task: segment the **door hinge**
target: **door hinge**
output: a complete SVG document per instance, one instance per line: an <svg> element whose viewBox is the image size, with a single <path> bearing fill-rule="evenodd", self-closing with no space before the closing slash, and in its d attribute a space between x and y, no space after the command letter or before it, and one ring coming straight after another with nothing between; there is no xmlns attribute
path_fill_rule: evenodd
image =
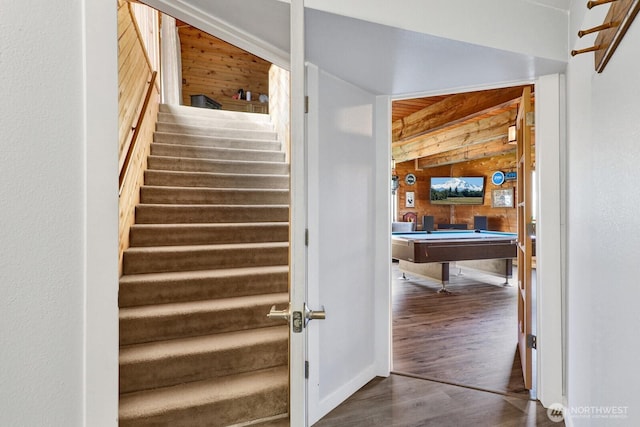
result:
<svg viewBox="0 0 640 427"><path fill-rule="evenodd" d="M305 246L309 246L309 230L307 229L305 229Z"/></svg>
<svg viewBox="0 0 640 427"><path fill-rule="evenodd" d="M305 379L308 379L309 377L309 362L307 361L305 361Z"/></svg>
<svg viewBox="0 0 640 427"><path fill-rule="evenodd" d="M308 113L309 111L309 96L305 96L304 106L305 110L305 113Z"/></svg>
<svg viewBox="0 0 640 427"><path fill-rule="evenodd" d="M535 112L527 112L526 115L525 120L526 118L526 125L529 126L535 126Z"/></svg>
<svg viewBox="0 0 640 427"><path fill-rule="evenodd" d="M527 343L526 341L527 348L537 349L537 338L536 336L532 334L528 334L527 337Z"/></svg>

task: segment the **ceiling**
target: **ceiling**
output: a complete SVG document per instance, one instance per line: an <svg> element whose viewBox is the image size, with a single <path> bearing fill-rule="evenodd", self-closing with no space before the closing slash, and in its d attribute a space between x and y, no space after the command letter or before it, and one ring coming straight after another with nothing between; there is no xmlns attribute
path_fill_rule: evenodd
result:
<svg viewBox="0 0 640 427"><path fill-rule="evenodd" d="M392 106L392 157L396 162L415 161L415 166L420 169L439 166L500 155L515 152L515 146L507 143L508 127L514 124L520 98L524 85L505 88L393 101Z"/></svg>

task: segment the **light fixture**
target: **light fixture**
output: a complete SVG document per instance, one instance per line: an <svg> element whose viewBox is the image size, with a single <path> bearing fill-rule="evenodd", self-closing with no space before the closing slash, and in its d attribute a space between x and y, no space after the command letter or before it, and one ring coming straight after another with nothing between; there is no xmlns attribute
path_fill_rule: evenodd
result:
<svg viewBox="0 0 640 427"><path fill-rule="evenodd" d="M508 127L508 139L507 143L510 144L517 144L517 138L516 125L513 125Z"/></svg>

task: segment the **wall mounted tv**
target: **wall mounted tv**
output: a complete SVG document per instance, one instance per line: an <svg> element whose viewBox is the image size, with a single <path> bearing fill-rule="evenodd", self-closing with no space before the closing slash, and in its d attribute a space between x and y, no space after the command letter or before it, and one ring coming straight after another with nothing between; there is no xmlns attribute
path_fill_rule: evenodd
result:
<svg viewBox="0 0 640 427"><path fill-rule="evenodd" d="M448 205L482 205L484 202L484 177L431 177L430 188L430 200L431 204Z"/></svg>

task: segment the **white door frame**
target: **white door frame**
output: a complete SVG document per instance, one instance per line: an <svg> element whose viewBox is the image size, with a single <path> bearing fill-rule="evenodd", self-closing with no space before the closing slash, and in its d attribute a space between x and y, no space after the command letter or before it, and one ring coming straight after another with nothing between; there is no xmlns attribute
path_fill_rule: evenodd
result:
<svg viewBox="0 0 640 427"><path fill-rule="evenodd" d="M291 32L290 82L291 86L290 97L291 106L290 133L290 178L291 186L290 227L290 310L304 312L304 304L306 300L306 283L307 257L305 239L307 224L307 207L306 192L307 182L305 162L306 155L305 94L304 0L291 0L290 12ZM294 333L290 321L290 355L289 359L290 379L290 425L295 426L307 426L307 393L305 375L306 345L306 333Z"/></svg>

